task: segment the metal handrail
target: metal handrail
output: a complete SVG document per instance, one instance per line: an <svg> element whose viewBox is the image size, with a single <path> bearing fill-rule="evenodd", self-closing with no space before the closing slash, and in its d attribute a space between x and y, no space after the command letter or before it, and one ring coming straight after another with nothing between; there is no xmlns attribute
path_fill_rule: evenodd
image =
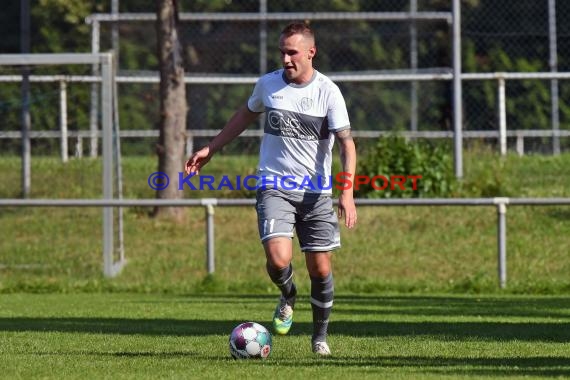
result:
<svg viewBox="0 0 570 380"><path fill-rule="evenodd" d="M155 199L0 199L0 207L130 207L134 206L161 207L205 207L207 240L206 241L206 262L208 273L213 273L215 269L214 226L214 210L215 206L224 207L251 206L255 204L255 199L201 198L203 199L177 199L173 200ZM506 217L507 206L537 206L570 205L570 198L559 197L555 198L518 198L497 197L493 198L420 198L404 199L355 199L356 204L360 206L494 206L497 210L497 236L498 278L500 288L505 288L507 280L507 251L506 236L507 232ZM120 262L108 272L104 273L107 277L116 275L124 263ZM111 261L110 257L105 259Z"/></svg>

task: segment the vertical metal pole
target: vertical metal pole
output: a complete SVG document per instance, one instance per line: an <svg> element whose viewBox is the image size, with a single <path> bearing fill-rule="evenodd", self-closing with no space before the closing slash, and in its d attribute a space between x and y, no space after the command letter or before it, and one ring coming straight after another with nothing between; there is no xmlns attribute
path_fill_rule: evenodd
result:
<svg viewBox="0 0 570 380"><path fill-rule="evenodd" d="M498 80L498 100L499 122L499 133L500 155L505 156L507 152L506 119L506 110L505 79L501 76Z"/></svg>
<svg viewBox="0 0 570 380"><path fill-rule="evenodd" d="M78 158L82 158L83 152L83 138L80 136L77 137L76 146L76 152L75 156Z"/></svg>
<svg viewBox="0 0 570 380"><path fill-rule="evenodd" d="M418 81L411 81L410 106L410 131L418 131L418 97L417 93L418 89ZM410 65L413 73L417 72L418 63L417 30L417 24L415 19L412 19L410 26ZM415 16L417 12L417 0L410 0L410 13Z"/></svg>
<svg viewBox="0 0 570 380"><path fill-rule="evenodd" d="M506 203L503 201L499 201L497 204L498 226L498 267L499 285L501 289L505 288L507 279L506 246Z"/></svg>
<svg viewBox="0 0 570 380"><path fill-rule="evenodd" d="M91 88L90 122L90 157L96 158L98 154L98 119L99 97L99 85L96 83L92 83ZM94 20L92 24L91 37L91 46L93 55L100 52L100 25L98 21ZM100 74L99 65L95 64L92 67L92 72L93 76L99 76Z"/></svg>
<svg viewBox="0 0 570 380"><path fill-rule="evenodd" d="M118 21L112 22L112 42L111 40L115 61L115 66L118 67L119 59L119 26ZM111 12L113 16L117 17L119 12L119 0L111 0Z"/></svg>
<svg viewBox="0 0 570 380"><path fill-rule="evenodd" d="M61 142L61 158L64 163L68 162L68 134L67 111L67 88L65 80L60 80L60 120Z"/></svg>
<svg viewBox="0 0 570 380"><path fill-rule="evenodd" d="M215 255L214 248L215 250L214 241L214 206L209 202L206 206L206 222L207 244L207 270L209 274L213 274L215 270Z"/></svg>
<svg viewBox="0 0 570 380"><path fill-rule="evenodd" d="M558 133L559 131L559 88L557 79L551 79L551 121L553 136L552 135L553 151L554 155L560 155L560 141ZM549 0L548 3L549 10L548 12L549 18L548 22L549 26L549 48L550 54L549 63L551 72L555 73L558 71L557 64L557 39L556 16L556 0Z"/></svg>
<svg viewBox="0 0 570 380"><path fill-rule="evenodd" d="M457 179L462 179L463 175L462 148L462 121L463 117L462 112L462 87L461 74L462 70L461 61L461 11L460 0L453 0L452 6L453 20L452 24L453 34L453 39L452 43L453 47L453 116L454 138L454 170Z"/></svg>
<svg viewBox="0 0 570 380"><path fill-rule="evenodd" d="M188 157L192 154L194 150L193 142L194 140L193 135L190 131L187 133L186 142L186 156Z"/></svg>
<svg viewBox="0 0 570 380"><path fill-rule="evenodd" d="M29 77L30 71L29 67L25 66L22 69L21 98L22 97L21 124L22 164L22 196L28 199L31 189L31 144L30 135L31 127L30 104L30 86ZM25 54L30 52L30 4L29 0L22 0L20 10L20 37L21 53Z"/></svg>
<svg viewBox="0 0 570 380"><path fill-rule="evenodd" d="M267 22L265 18L267 14L268 9L267 4L267 0L259 0L259 10L260 14L265 17L260 21L259 40L259 49L260 53L259 59L260 75L264 75L267 71ZM258 122L259 124L259 129L263 131L264 125L264 118L260 117Z"/></svg>
<svg viewBox="0 0 570 380"><path fill-rule="evenodd" d="M112 126L113 122L112 103L112 74L113 60L112 55L106 54L101 56L102 98L102 142L103 164L103 199L108 200L113 199L113 135ZM113 240L113 207L103 207L103 266L105 277L114 277L113 262L114 243Z"/></svg>
<svg viewBox="0 0 570 380"><path fill-rule="evenodd" d="M521 134L517 134L516 143L516 150L519 156L523 156L524 154L524 138Z"/></svg>
<svg viewBox="0 0 570 380"><path fill-rule="evenodd" d="M113 56L114 60L113 65L112 90L113 102L113 136L115 160L114 165L115 168L114 173L117 179L117 183L116 195L118 199L123 199L123 194L122 171L120 129L119 119L118 92L118 82L115 80L118 68L118 62L117 58ZM120 270L125 260L124 247L124 211L123 207L119 207L118 210L118 237L117 235L118 244L117 248L119 253L119 265L118 270Z"/></svg>

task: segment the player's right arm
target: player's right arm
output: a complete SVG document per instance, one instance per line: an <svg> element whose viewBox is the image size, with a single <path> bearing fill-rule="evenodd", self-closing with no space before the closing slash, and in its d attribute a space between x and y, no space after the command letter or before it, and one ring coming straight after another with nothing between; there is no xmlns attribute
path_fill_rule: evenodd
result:
<svg viewBox="0 0 570 380"><path fill-rule="evenodd" d="M221 131L208 145L193 153L186 162L185 167L185 171L186 175L193 173L199 174L200 169L207 164L213 155L239 135L252 123L256 120L260 113L250 111L247 105L244 105L233 115Z"/></svg>

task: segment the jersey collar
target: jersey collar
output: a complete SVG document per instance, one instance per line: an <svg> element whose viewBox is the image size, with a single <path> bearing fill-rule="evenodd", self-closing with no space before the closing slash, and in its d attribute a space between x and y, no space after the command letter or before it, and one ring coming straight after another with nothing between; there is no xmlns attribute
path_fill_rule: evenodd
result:
<svg viewBox="0 0 570 380"><path fill-rule="evenodd" d="M317 74L317 70L313 68L313 74L311 78L308 82L301 84L297 84L289 81L286 76L285 74L285 70L283 68L282 73L282 78L286 84L292 87L297 88L303 88L309 86L316 78Z"/></svg>

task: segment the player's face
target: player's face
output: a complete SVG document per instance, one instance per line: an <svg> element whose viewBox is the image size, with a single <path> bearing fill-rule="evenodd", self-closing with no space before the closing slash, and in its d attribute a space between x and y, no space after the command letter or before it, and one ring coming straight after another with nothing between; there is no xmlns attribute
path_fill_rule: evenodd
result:
<svg viewBox="0 0 570 380"><path fill-rule="evenodd" d="M281 54L281 59L285 74L290 81L297 84L302 84L307 82L311 79L313 74L312 59L317 51L313 41L300 34L295 34L288 37L281 36L279 43L279 47Z"/></svg>

